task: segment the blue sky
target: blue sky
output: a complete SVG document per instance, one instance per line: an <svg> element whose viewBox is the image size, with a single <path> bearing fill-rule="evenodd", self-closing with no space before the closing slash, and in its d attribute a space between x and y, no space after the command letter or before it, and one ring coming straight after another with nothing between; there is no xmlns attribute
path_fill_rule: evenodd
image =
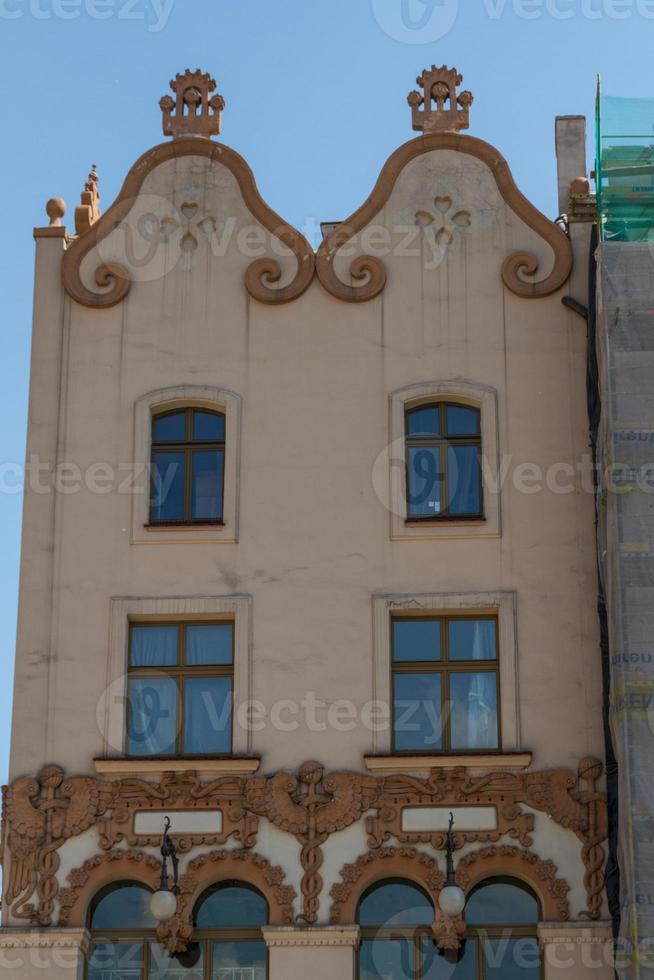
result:
<svg viewBox="0 0 654 980"><path fill-rule="evenodd" d="M292 223L310 232L318 221L345 218L366 198L386 157L412 134L406 97L422 69L434 62L458 67L475 96L470 133L494 143L507 158L520 188L549 216L557 216L553 118L558 114L587 114L591 133L596 74L601 72L605 92L616 95L654 95L654 0L0 0L0 62L3 151L1 162L5 232L1 239L0 280L4 352L0 365L5 405L0 454L0 519L2 547L0 602L0 778L5 779L8 760L22 500L15 487L15 464L23 462L27 409L33 267L32 227L45 223L44 205L49 196L64 196L70 220L91 163L98 165L103 209L114 199L129 167L143 151L162 140L158 101L176 71L199 67L213 73L227 102L221 139L246 157L269 204Z"/></svg>

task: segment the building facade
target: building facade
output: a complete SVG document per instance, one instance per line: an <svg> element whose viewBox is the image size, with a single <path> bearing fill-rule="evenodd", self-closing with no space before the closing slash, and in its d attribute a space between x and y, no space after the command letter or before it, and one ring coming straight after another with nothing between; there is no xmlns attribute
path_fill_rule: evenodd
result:
<svg viewBox="0 0 654 980"><path fill-rule="evenodd" d="M245 160L217 139L224 102L208 74L179 74L161 103L166 142L148 151L131 168L116 202L100 215L97 175L92 171L69 233L61 199L48 202L49 226L36 229L36 273L28 452L10 783L4 794L4 893L0 951L15 976L58 980L189 977L241 980L514 977L612 977L612 939L604 887L607 829L593 486L586 401L586 328L577 311L587 304L591 221L582 213L553 223L521 195L500 152L466 134L473 99L455 70L431 67L408 98L416 137L387 161L369 198L353 216L328 228L318 250L263 202ZM586 174L583 119L557 120L559 199L565 211L573 182ZM180 860L175 916L158 925L148 911L149 895L159 887L165 817ZM468 898L463 915L448 916L440 907L451 813L456 881Z"/></svg>

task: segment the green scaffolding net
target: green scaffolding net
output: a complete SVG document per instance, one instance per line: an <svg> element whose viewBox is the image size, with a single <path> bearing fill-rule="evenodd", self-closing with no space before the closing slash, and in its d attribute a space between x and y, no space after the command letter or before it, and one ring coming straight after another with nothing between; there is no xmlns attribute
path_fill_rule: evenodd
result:
<svg viewBox="0 0 654 980"><path fill-rule="evenodd" d="M598 84L596 119L597 151L597 171L596 176L598 209L600 214L600 232L603 241L646 242L654 240L654 98L623 98L603 95Z"/></svg>

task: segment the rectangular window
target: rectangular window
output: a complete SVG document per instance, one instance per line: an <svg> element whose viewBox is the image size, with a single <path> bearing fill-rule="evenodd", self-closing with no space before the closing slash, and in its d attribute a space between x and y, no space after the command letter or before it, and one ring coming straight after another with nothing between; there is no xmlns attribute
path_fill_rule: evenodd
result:
<svg viewBox="0 0 654 980"><path fill-rule="evenodd" d="M475 618L443 616L439 617L393 617L391 621L391 645L393 708L393 749L397 752L433 752L490 751L500 748L499 713L499 668L496 618L491 616Z"/></svg>
<svg viewBox="0 0 654 980"><path fill-rule="evenodd" d="M127 723L128 754L132 756L227 755L232 752L232 713L234 678L234 622L190 623L131 623L129 631L129 653Z"/></svg>
<svg viewBox="0 0 654 980"><path fill-rule="evenodd" d="M225 450L225 416L221 413L189 408L153 416L152 422L151 496L150 517L151 524L219 524L223 521Z"/></svg>

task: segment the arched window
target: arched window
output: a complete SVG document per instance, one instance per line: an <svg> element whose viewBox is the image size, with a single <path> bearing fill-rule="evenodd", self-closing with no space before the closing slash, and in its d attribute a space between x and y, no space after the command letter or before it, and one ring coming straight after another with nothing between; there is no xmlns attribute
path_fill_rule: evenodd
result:
<svg viewBox="0 0 654 980"><path fill-rule="evenodd" d="M481 469L481 421L479 409L460 404L435 402L406 409L405 415L406 464L407 476L407 520L447 520L483 517Z"/></svg>
<svg viewBox="0 0 654 980"><path fill-rule="evenodd" d="M411 883L399 880L375 885L365 893L359 905L358 918L361 929L358 980L539 980L542 970L537 935L537 924L540 918L538 900L522 883L509 879L493 879L479 885L469 897L465 913L467 928L465 945L461 962L453 964L441 956L433 940L434 909L426 893Z"/></svg>
<svg viewBox="0 0 654 980"><path fill-rule="evenodd" d="M170 955L158 941L156 933L157 923L149 913L150 890L132 882L114 884L100 892L92 904L89 923L92 936L87 972L87 980L236 980L267 980L267 950L262 934L262 927L268 920L268 905L260 893L243 882L222 882L208 891L198 902L194 916L195 929L192 943L184 954Z"/></svg>
<svg viewBox="0 0 654 980"><path fill-rule="evenodd" d="M152 439L150 524L165 525L221 524L223 520L225 444L225 416L221 413L204 409L188 408L154 415L152 419Z"/></svg>

